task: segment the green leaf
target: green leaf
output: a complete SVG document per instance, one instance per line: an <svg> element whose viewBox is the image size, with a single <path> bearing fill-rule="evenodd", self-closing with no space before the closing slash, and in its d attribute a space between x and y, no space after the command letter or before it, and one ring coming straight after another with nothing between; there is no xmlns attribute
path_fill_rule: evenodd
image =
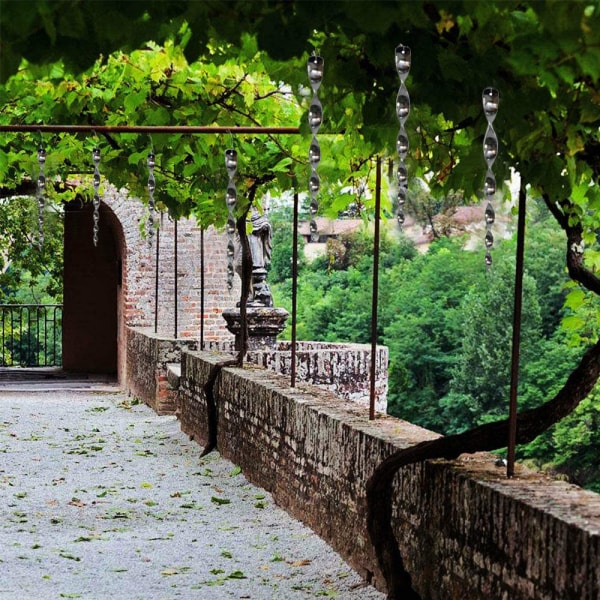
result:
<svg viewBox="0 0 600 600"><path fill-rule="evenodd" d="M583 305L586 300L586 293L583 289L579 288L575 288L570 291L566 296L564 306L571 309L571 310L575 311Z"/></svg>
<svg viewBox="0 0 600 600"><path fill-rule="evenodd" d="M211 498L211 502L218 505L223 505L230 504L232 500L225 498L221 498L213 496Z"/></svg>
<svg viewBox="0 0 600 600"><path fill-rule="evenodd" d="M289 169L289 167L292 163L292 158L290 157L286 157L282 159L272 167L271 166L271 171L274 172L287 172Z"/></svg>
<svg viewBox="0 0 600 600"><path fill-rule="evenodd" d="M229 579L245 579L247 578L243 572L239 570L238 570L231 572L228 576Z"/></svg>
<svg viewBox="0 0 600 600"><path fill-rule="evenodd" d="M563 329L567 332L575 332L579 331L585 327L586 323L585 319L579 316L575 315L571 315L563 318L561 324Z"/></svg>

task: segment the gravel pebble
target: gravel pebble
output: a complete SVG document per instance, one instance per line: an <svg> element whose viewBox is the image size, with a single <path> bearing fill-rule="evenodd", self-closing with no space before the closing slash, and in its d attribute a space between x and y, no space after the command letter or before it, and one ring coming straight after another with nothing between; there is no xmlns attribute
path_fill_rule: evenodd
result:
<svg viewBox="0 0 600 600"><path fill-rule="evenodd" d="M0 392L0 500L2 523L0 530L0 598L12 600L78 598L87 600L252 599L274 599L289 600L324 597L346 600L381 600L385 596L369 586L317 535L276 506L269 493L249 483L237 467L215 453L200 459L200 447L186 438L174 417L158 416L145 405L133 405L124 393L54 392Z"/></svg>

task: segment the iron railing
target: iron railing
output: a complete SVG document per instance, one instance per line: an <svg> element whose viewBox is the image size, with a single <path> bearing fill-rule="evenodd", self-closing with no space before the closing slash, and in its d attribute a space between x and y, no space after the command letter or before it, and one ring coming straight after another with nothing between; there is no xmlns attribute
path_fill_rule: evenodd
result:
<svg viewBox="0 0 600 600"><path fill-rule="evenodd" d="M0 339L1 345L0 366L7 367L19 366L24 367L35 367L62 366L62 304L46 304L42 305L26 304L5 304L0 306Z"/></svg>

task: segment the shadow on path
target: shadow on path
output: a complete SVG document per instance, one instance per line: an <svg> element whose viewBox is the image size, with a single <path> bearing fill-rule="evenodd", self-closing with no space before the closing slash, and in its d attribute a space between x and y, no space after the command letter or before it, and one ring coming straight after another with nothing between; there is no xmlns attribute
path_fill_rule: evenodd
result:
<svg viewBox="0 0 600 600"><path fill-rule="evenodd" d="M21 392L36 391L42 392L47 391L95 391L118 392L119 388L116 376L111 375L67 372L58 367L23 368L19 367L0 367L0 392L5 391Z"/></svg>

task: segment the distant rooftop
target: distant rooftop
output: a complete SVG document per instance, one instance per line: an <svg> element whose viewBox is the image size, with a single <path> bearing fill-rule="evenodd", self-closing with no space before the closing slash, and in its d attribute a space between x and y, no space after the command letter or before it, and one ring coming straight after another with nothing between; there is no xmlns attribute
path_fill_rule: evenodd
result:
<svg viewBox="0 0 600 600"><path fill-rule="evenodd" d="M364 223L362 219L341 219L331 220L324 217L317 217L316 220L317 225L320 236L326 236L330 237L353 232L360 228ZM309 221L304 221L299 224L298 233L303 236L311 236Z"/></svg>

